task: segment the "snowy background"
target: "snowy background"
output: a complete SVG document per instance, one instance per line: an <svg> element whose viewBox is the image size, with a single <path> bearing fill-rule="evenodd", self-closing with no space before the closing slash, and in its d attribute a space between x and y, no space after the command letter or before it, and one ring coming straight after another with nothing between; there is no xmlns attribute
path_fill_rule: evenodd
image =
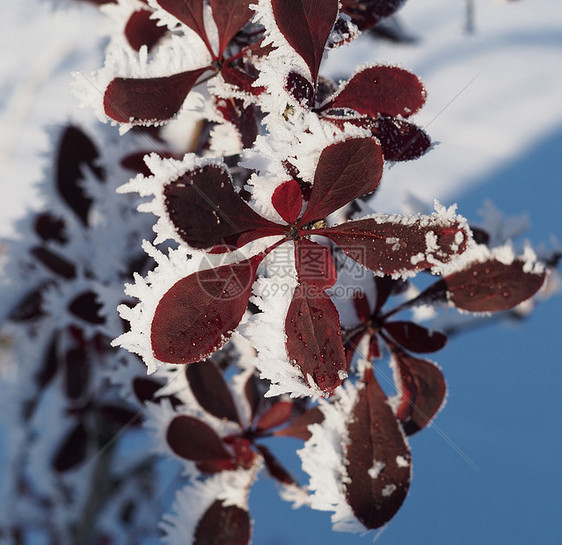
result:
<svg viewBox="0 0 562 545"><path fill-rule="evenodd" d="M527 213L532 226L527 235L534 243L547 242L552 234L562 240L562 4L555 0L475 1L475 32L471 35L465 34L465 0L409 0L399 17L406 30L419 39L414 45L388 45L364 39L333 56L326 65L331 74L348 76L348 67L374 60L400 64L422 77L428 90L428 102L416 119L440 145L420 161L395 166L385 174L377 203L384 210L399 210L408 193L427 199L438 198L446 205L457 201L460 212L474 222L486 197L508 215ZM559 385L562 380L561 299L557 297L541 304L524 324L496 326L458 336L435 359L441 364L449 385L449 400L433 427L412 439L414 479L409 499L379 539L381 544L418 543L469 545L557 544L562 533L562 484ZM93 6L71 1L2 0L0 79L0 237L12 234L11 222L29 208L41 207L34 185L45 163L41 155L50 150L44 126L76 119L96 123L92 112L79 110L68 88L72 71L90 71L102 64L103 39L96 34L100 19ZM253 491L250 508L256 522L254 541L257 545L370 543L373 538L331 533L328 515L303 509L295 512L277 499L272 483L264 479Z"/></svg>

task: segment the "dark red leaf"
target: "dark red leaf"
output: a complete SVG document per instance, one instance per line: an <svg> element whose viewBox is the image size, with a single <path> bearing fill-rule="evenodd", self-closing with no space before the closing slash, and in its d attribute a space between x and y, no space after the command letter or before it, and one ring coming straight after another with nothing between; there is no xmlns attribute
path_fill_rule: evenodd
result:
<svg viewBox="0 0 562 545"><path fill-rule="evenodd" d="M170 13L187 26L197 33L207 45L209 43L205 30L203 5L204 7L204 0L157 0L157 2L162 8Z"/></svg>
<svg viewBox="0 0 562 545"><path fill-rule="evenodd" d="M342 12L348 14L359 29L363 31L371 28L377 24L382 19L391 15L406 1L404 0L341 0L342 6Z"/></svg>
<svg viewBox="0 0 562 545"><path fill-rule="evenodd" d="M366 296L363 292L355 292L353 295L353 301L357 316L363 322L367 322L371 317L372 313L370 307L369 302Z"/></svg>
<svg viewBox="0 0 562 545"><path fill-rule="evenodd" d="M287 159L282 162L284 169L290 177L291 176L299 184L302 194L302 195L305 200L309 200L311 192L312 186L310 182L306 181L301 178L300 173L297 167L288 159Z"/></svg>
<svg viewBox="0 0 562 545"><path fill-rule="evenodd" d="M73 279L76 275L76 268L73 263L72 263L65 258L51 250L41 246L38 246L31 249L30 253L46 267L56 274L66 279Z"/></svg>
<svg viewBox="0 0 562 545"><path fill-rule="evenodd" d="M347 446L347 470L350 482L345 483L347 501L358 520L368 529L379 528L388 522L400 508L407 494L411 477L410 454L409 449L385 395L373 375L372 370L368 370L365 374L366 386L359 391L359 397L348 426L349 442Z"/></svg>
<svg viewBox="0 0 562 545"><path fill-rule="evenodd" d="M474 241L478 244L487 245L490 243L490 234L485 230L470 224L470 229L471 229Z"/></svg>
<svg viewBox="0 0 562 545"><path fill-rule="evenodd" d="M122 158L120 162L121 166L137 173L140 173L147 177L153 174L144 161L144 157L152 153L156 153L163 158L173 158L181 160L183 156L169 152L148 150L146 151L141 151L132 153Z"/></svg>
<svg viewBox="0 0 562 545"><path fill-rule="evenodd" d="M382 356L377 336L372 334L369 343L368 360L371 361L374 359L378 359L382 357Z"/></svg>
<svg viewBox="0 0 562 545"><path fill-rule="evenodd" d="M331 228L315 230L317 234L321 234L328 237L338 244L348 256L370 269L385 274L399 274L408 271L417 271L429 268L439 263L447 263L455 256L464 252L470 236L459 223L453 221L443 226L443 220L427 217L408 224L390 218L386 220L368 219L352 221ZM427 245L428 240L430 244L429 251Z"/></svg>
<svg viewBox="0 0 562 545"><path fill-rule="evenodd" d="M348 368L349 368L358 346L366 332L363 330L349 338L345 341L344 346Z"/></svg>
<svg viewBox="0 0 562 545"><path fill-rule="evenodd" d="M219 245L240 247L251 241L269 234L283 234L282 228L260 216L250 208L234 190L230 175L224 167L217 165L208 165L188 172L165 186L164 193L166 210L178 233L184 241L194 248L209 249Z"/></svg>
<svg viewBox="0 0 562 545"><path fill-rule="evenodd" d="M89 291L81 294L76 297L69 303L68 308L71 313L84 320L93 324L99 325L105 323L105 319L101 312L102 306L97 299L97 295L93 292Z"/></svg>
<svg viewBox="0 0 562 545"><path fill-rule="evenodd" d="M381 149L376 140L372 138L352 138L326 147L321 154L316 170L310 199L305 212L299 223L303 225L323 218L359 197L371 193L377 188L382 175L383 161Z"/></svg>
<svg viewBox="0 0 562 545"><path fill-rule="evenodd" d="M256 447L262 455L268 472L270 475L282 484L291 485L296 484L295 480L279 461L265 445L256 445Z"/></svg>
<svg viewBox="0 0 562 545"><path fill-rule="evenodd" d="M104 97L104 110L109 117L121 123L130 123L161 122L172 118L178 113L186 97L201 75L209 70L209 66L195 70L187 71L170 76L150 78L116 78L111 81L106 90Z"/></svg>
<svg viewBox="0 0 562 545"><path fill-rule="evenodd" d="M311 424L321 423L324 419L324 415L320 409L316 407L308 410L294 419L288 426L273 432L273 436L287 436L297 438L306 441L312 436L308 428Z"/></svg>
<svg viewBox="0 0 562 545"><path fill-rule="evenodd" d="M49 283L45 283L38 288L26 294L24 298L12 309L8 315L8 319L12 321L19 322L31 320L34 320L41 317L46 313L42 310L43 298L42 292Z"/></svg>
<svg viewBox="0 0 562 545"><path fill-rule="evenodd" d="M385 323L384 328L387 333L401 346L407 350L417 353L430 353L438 351L444 347L447 341L447 337L442 333L436 331L432 331L424 327L408 321L395 321Z"/></svg>
<svg viewBox="0 0 562 545"><path fill-rule="evenodd" d="M244 393L250 409L251 416L250 420L253 420L263 399L262 393L259 387L259 379L255 374L251 374L245 384L244 389Z"/></svg>
<svg viewBox="0 0 562 545"><path fill-rule="evenodd" d="M251 531L251 524L249 515L247 511L235 505L225 506L221 500L216 500L204 514L197 524L194 534L193 545L247 545L250 543Z"/></svg>
<svg viewBox="0 0 562 545"><path fill-rule="evenodd" d="M349 108L361 114L376 117L380 115L407 117L417 112L425 104L426 93L422 83L413 73L397 67L381 65L367 68L352 77L342 91L322 108Z"/></svg>
<svg viewBox="0 0 562 545"><path fill-rule="evenodd" d="M79 421L69 432L59 446L52 462L53 468L58 472L63 472L71 470L83 463L86 458L88 447L88 434L85 426L83 422Z"/></svg>
<svg viewBox="0 0 562 545"><path fill-rule="evenodd" d="M288 74L284 88L303 108L311 109L314 105L314 89L311 83L303 76L296 72L292 71Z"/></svg>
<svg viewBox="0 0 562 545"><path fill-rule="evenodd" d="M84 177L83 173L86 169L90 171L101 181L106 177L102 168L97 165L99 154L97 149L92 141L86 134L76 127L68 126L61 137L57 158L56 173L56 187L61 196L68 206L75 212L86 226L92 201L85 191L81 183Z"/></svg>
<svg viewBox="0 0 562 545"><path fill-rule="evenodd" d="M122 428L123 426L130 427L137 427L141 425L140 413L138 411L134 411L129 408L123 406L107 403L108 404L103 404L98 407L98 411L114 424Z"/></svg>
<svg viewBox="0 0 562 545"><path fill-rule="evenodd" d="M42 359L41 365L35 377L38 386L42 389L48 385L55 376L57 372L59 364L58 345L59 337L60 333L56 332L53 336L46 349Z"/></svg>
<svg viewBox="0 0 562 545"><path fill-rule="evenodd" d="M223 471L232 470L238 467L236 458L227 459L223 458L221 459L217 459L201 461L196 462L195 464L198 470L203 473L212 474L219 473Z"/></svg>
<svg viewBox="0 0 562 545"><path fill-rule="evenodd" d="M242 262L197 272L178 281L161 299L156 309L151 328L151 340L154 356L163 362L181 364L194 363L204 359L224 345L238 325L247 307L257 268L264 256L257 256Z"/></svg>
<svg viewBox="0 0 562 545"><path fill-rule="evenodd" d="M329 297L321 290L312 286L298 284L289 307L285 323L285 329L287 337L286 344L289 358L301 371L305 382L313 381L324 393L329 394L340 385L347 373L347 365L341 338L341 330L338 312Z"/></svg>
<svg viewBox="0 0 562 545"><path fill-rule="evenodd" d="M427 152L431 146L431 140L427 134L420 128L413 124L400 119L389 117L381 117L369 127L373 135L377 137L381 145L385 160L392 161L406 161L415 159L421 156Z"/></svg>
<svg viewBox="0 0 562 545"><path fill-rule="evenodd" d="M450 275L443 279L447 289L448 299L458 308L474 312L484 312L508 310L534 295L541 287L545 278L545 273L524 272L525 263L517 260L508 265L493 259L481 263L476 263L464 270Z"/></svg>
<svg viewBox="0 0 562 545"><path fill-rule="evenodd" d="M141 404L147 402L152 402L156 401L155 397L157 392L162 388L163 384L159 382L149 378L141 377L134 377L132 384L132 388L135 395L137 399Z"/></svg>
<svg viewBox="0 0 562 545"><path fill-rule="evenodd" d="M289 224L295 223L299 216L303 205L302 193L298 182L292 179L283 183L275 189L272 198L272 203L275 209L283 219L285 221Z"/></svg>
<svg viewBox="0 0 562 545"><path fill-rule="evenodd" d="M155 20L151 19L152 11L144 9L139 9L132 14L127 23L124 30L124 34L132 48L138 51L144 44L150 50L167 31L166 26L158 26Z"/></svg>
<svg viewBox="0 0 562 545"><path fill-rule="evenodd" d="M397 280L393 279L389 276L386 275L381 277L377 276L374 277L374 281L376 292L376 299L375 310L374 314L378 315L390 296L393 294L393 290L396 284L397 284Z"/></svg>
<svg viewBox="0 0 562 545"><path fill-rule="evenodd" d="M187 366L185 370L187 379L192 392L200 406L205 410L217 418L224 419L239 423L239 416L231 394L222 374L211 360L192 365Z"/></svg>
<svg viewBox="0 0 562 545"><path fill-rule="evenodd" d="M231 445L234 451L236 460L238 467L242 467L247 469L251 467L256 459L257 455L252 448L252 442L244 437L236 437L226 438L225 442Z"/></svg>
<svg viewBox="0 0 562 545"><path fill-rule="evenodd" d="M303 238L295 241L295 257L297 274L300 282L312 288L316 288L319 290L324 290L333 286L337 279L337 271L329 248L311 241Z"/></svg>
<svg viewBox="0 0 562 545"><path fill-rule="evenodd" d="M232 39L250 19L253 13L248 6L253 2L250 0L210 0L210 4L213 11L213 17L217 26L219 34L219 48L218 57L222 56L229 43Z"/></svg>
<svg viewBox="0 0 562 545"><path fill-rule="evenodd" d="M166 435L166 439L170 447L175 454L182 458L193 461L205 461L220 460L224 459L228 460L232 458L231 454L226 450L221 439L212 428L205 423L193 417L186 415L177 415L170 423Z"/></svg>
<svg viewBox="0 0 562 545"><path fill-rule="evenodd" d="M88 391L90 372L90 364L88 350L82 346L77 346L67 350L65 356L65 372L64 379L65 392L68 398L76 400L79 399Z"/></svg>
<svg viewBox="0 0 562 545"><path fill-rule="evenodd" d="M64 220L49 213L45 212L37 215L34 224L34 228L37 234L45 241L55 241L63 244L67 242L66 225Z"/></svg>
<svg viewBox="0 0 562 545"><path fill-rule="evenodd" d="M279 426L287 422L291 416L293 408L293 403L290 401L278 401L268 408L268 409L259 419L256 426L256 430L263 431Z"/></svg>
<svg viewBox="0 0 562 545"><path fill-rule="evenodd" d="M396 416L402 422L404 431L407 435L411 435L428 425L443 405L446 395L446 384L442 373L434 363L428 360L416 358L406 353L397 347L391 345L391 349L399 374L401 397Z"/></svg>
<svg viewBox="0 0 562 545"><path fill-rule="evenodd" d="M315 84L326 43L338 15L338 0L272 0L273 13L277 26L288 42L304 60L310 69L312 82Z"/></svg>
<svg viewBox="0 0 562 545"><path fill-rule="evenodd" d="M241 90L256 96L260 95L265 91L265 87L261 86L255 86L253 85L257 78L238 68L237 67L223 66L221 70L221 74L226 83L228 83L237 87Z"/></svg>

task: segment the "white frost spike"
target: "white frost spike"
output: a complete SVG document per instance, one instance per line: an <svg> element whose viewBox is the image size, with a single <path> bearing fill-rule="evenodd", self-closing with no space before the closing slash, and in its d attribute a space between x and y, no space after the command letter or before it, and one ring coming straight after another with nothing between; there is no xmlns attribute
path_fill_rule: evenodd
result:
<svg viewBox="0 0 562 545"><path fill-rule="evenodd" d="M386 244L388 244L392 246L392 250L397 252L400 248L400 241L398 238L394 237L387 237L386 241Z"/></svg>
<svg viewBox="0 0 562 545"><path fill-rule="evenodd" d="M331 518L334 531L365 532L366 528L358 521L347 501L343 484L348 478L346 468L344 464L345 456L345 446L348 442L347 431L347 423L358 398L358 392L354 385L349 383L337 389L337 401L328 402L321 399L319 406L323 413L325 418L322 423L309 426L311 436L304 446L298 453L302 461L303 470L308 474L310 478L308 487L311 492L310 501L310 506L315 509L323 511L333 511Z"/></svg>
<svg viewBox="0 0 562 545"><path fill-rule="evenodd" d="M195 529L202 516L216 500L222 500L225 507L233 505L248 511L248 491L254 482L261 467L261 463L257 462L248 470L224 471L210 477L204 481L195 481L190 485L178 491L173 506L173 513L165 514L159 527L166 533L162 541L168 545L184 545L192 542Z"/></svg>
<svg viewBox="0 0 562 545"><path fill-rule="evenodd" d="M150 338L151 326L157 306L164 295L176 282L185 277L198 271L208 269L218 265L212 259L221 259L220 265L231 263L240 260L240 255L236 252L223 256L212 256L203 251L189 250L181 246L174 250L170 250L167 256L158 250L148 242L144 240L143 249L158 263L157 267L144 278L137 274L134 277L135 283L125 285L125 293L130 296L136 298L139 302L132 308L126 305L119 305L118 310L121 317L130 322L130 330L120 336L112 342L112 346L120 346L141 356L148 369L148 373L153 373L163 362L155 358Z"/></svg>

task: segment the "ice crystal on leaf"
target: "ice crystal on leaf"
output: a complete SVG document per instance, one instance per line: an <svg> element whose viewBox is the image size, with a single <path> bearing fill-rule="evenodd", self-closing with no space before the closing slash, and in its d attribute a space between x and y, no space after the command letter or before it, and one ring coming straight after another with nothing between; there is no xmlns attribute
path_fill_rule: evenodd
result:
<svg viewBox="0 0 562 545"><path fill-rule="evenodd" d="M196 166L164 184L155 201L162 203L168 223L174 226L178 238L190 247L216 254L240 249L250 242L273 236L281 238L248 259L196 272L177 281L160 299L154 311L150 329L152 352L157 360L170 363L195 363L219 349L233 333L243 317L259 265L269 253L287 243L293 245L297 282L285 319L286 349L290 361L300 370L303 380L325 393L331 393L346 376L347 367L341 340L338 314L325 290L334 285L337 276L329 248L311 240L310 236L319 236L335 242L347 255L378 274L405 275L428 268L436 270L466 249L469 235L463 221L450 214L404 218L380 215L328 227L324 219L353 200L376 191L382 174L382 152L374 138L350 138L325 147L318 159L309 198L305 208L302 191L295 178L278 185L272 196L272 205L283 220L280 224L259 216L234 190L231 177L226 167L211 163Z"/></svg>

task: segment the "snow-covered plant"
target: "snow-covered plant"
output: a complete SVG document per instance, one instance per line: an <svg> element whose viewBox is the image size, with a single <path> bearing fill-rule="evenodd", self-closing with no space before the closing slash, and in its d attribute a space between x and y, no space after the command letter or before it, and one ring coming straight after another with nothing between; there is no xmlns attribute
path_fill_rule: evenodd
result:
<svg viewBox="0 0 562 545"><path fill-rule="evenodd" d="M140 411L148 386L139 361L118 359L109 342L124 329L113 308L124 300L120 286L135 271L149 267L149 259L139 250L140 242L150 230L149 222L135 211L136 203L129 199L115 200L115 189L134 172L121 165L130 163L131 144L111 137L107 130L90 137L82 128L70 125L49 130L55 148L41 188L46 204L45 211L33 212L17 224L17 238L6 242L2 284L2 334L16 363L0 383L2 414L10 424L4 437L7 453L0 489L1 512L0 535L17 543L28 543L31 535L42 535L53 543L117 543L126 535L130 543L139 543L147 535L156 535L157 519L141 497L156 499L160 490L155 481L154 455L150 452L124 456L123 445L139 436ZM153 393L163 385L151 380ZM120 394L125 386L130 394L127 400Z"/></svg>
<svg viewBox="0 0 562 545"><path fill-rule="evenodd" d="M492 245L485 230L472 228L456 209L436 203L431 213L402 215L377 213L376 193L388 164L418 159L432 148L430 136L410 119L425 105L426 91L418 77L401 67L378 64L359 66L348 80L336 83L321 74L324 55L380 24L405 2L398 0L100 0L111 26L105 66L89 77L76 79L74 92L104 120L120 125L121 144L106 138L98 146L78 127L66 127L59 136L51 210L30 219L21 240L11 246L12 279L23 276L26 293L12 293L6 331L23 356L35 352L26 374L34 374L35 387L12 414L23 422L13 443L14 486L24 487L32 502L51 501L41 524L57 543L139 543L158 527L144 511L158 501L154 461L142 450L126 465L104 463L111 486L104 494L86 484L99 476L97 462L115 451L116 440L107 441L107 417L130 426L141 410L157 451L177 461L182 473L173 510L160 521L164 544L250 543L249 492L263 467L279 483L282 498L332 513L334 529L363 532L381 527L391 520L406 498L413 470L408 437L429 425L447 397L445 378L435 362L417 356L440 351L448 337L417 322L443 307L480 315L511 310L538 293L557 257L539 260L530 248L518 252L509 240ZM28 476L35 466L18 452L32 435L39 444L45 422L61 421L61 434L40 457L55 470L55 479ZM288 436L304 441L299 453L310 482L300 484L263 440ZM2 532L25 532L27 514L19 511L12 522L0 521ZM87 523L103 511L105 526L96 527L97 537L83 537ZM59 400L40 412L41 398L50 392ZM152 377L141 376L138 355ZM393 381L386 377L384 363L393 371Z"/></svg>

